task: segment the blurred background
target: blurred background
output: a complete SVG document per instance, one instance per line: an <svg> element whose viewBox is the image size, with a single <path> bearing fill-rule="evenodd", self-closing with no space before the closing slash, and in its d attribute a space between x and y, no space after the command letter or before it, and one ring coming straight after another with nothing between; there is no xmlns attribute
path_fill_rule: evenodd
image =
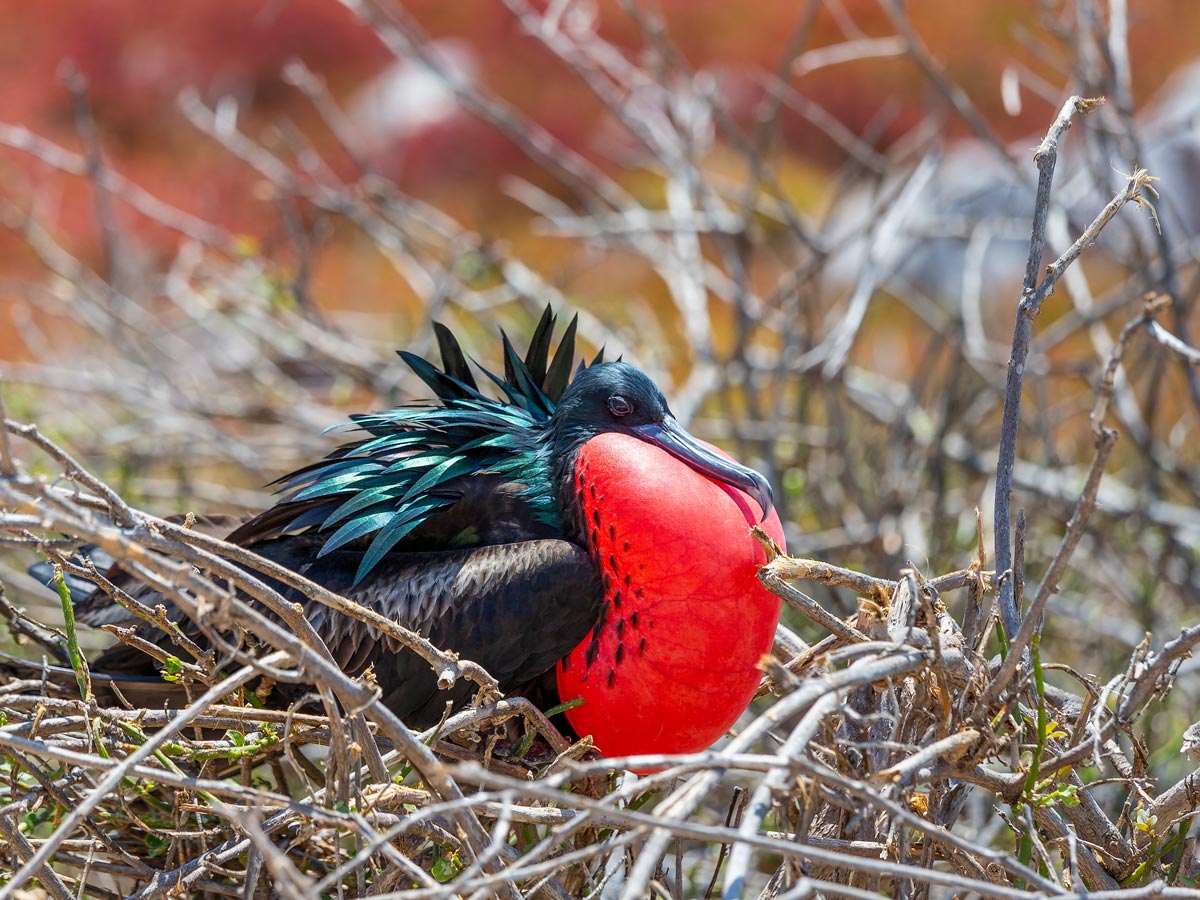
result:
<svg viewBox="0 0 1200 900"><path fill-rule="evenodd" d="M654 262L610 239L586 240L605 223L545 221L553 200L575 217L588 217L579 188L532 148L554 146L628 203L652 211L665 207L664 128L705 181L734 211L747 184L795 211L810 238L830 219L843 222L820 248L836 257L881 210L863 179L896 179L924 155L941 154L940 168L922 193L955 197L962 229L987 215L1012 214L992 240L1024 237L1031 200L1020 184L1033 175L1030 154L1069 91L1105 86L1079 82L1120 76L1140 126L1160 129L1191 113L1200 11L1191 4L1143 0L1124 13L1125 72L1108 74L1108 3L1018 2L910 5L864 0L759 3L745 9L712 0L624 4L613 2L447 4L423 0L395 5L403 36L400 45L336 0L182 3L150 14L135 0L89 4L52 0L33 9L16 3L0 10L3 140L0 175L8 228L0 245L4 276L0 322L45 306L27 295L46 267L21 233L22 216L33 216L65 250L102 277L131 278L167 267L180 250L180 231L117 198L98 197L88 178L66 177L96 165L185 214L215 225L242 252L274 267L304 303L353 327L353 313L385 313L363 333L397 342L421 335L432 290L414 281L331 193L316 210L300 184L283 185L257 164L272 156L299 181L352 186L362 194L385 183L409 204L427 204L470 232L477 249L497 244L575 302L619 328L638 308L673 332L670 290ZM747 239L756 246L745 273L756 293L767 295L799 261L788 244L789 216L764 208ZM938 301L958 291L957 261L930 254L913 273ZM41 349L19 323L0 332L2 359L33 360ZM1158 169L1169 203L1187 209L1188 168ZM901 223L916 236L939 209L929 195ZM52 159L27 144L23 127L78 158ZM1017 285L1021 267L1004 266L987 282L999 294ZM459 260L458 280L486 276L486 260ZM755 186L746 172L750 156L771 169ZM228 146L237 134L262 147L258 157ZM854 257L836 267L835 285L855 278ZM1005 306L996 315L1001 343L1012 311ZM1094 28L1085 53L1079 31Z"/></svg>
<svg viewBox="0 0 1200 900"><path fill-rule="evenodd" d="M431 319L447 321L482 363L499 361L499 327L521 344L547 302L565 319L578 312L584 349L624 355L656 376L691 429L761 468L773 480L791 551L892 578L908 561L929 575L967 566L981 537L990 559L993 487L1005 371L1028 248L1037 174L1032 153L1071 93L1108 99L1071 128L1060 147L1044 263L1062 253L1140 166L1159 179L1149 203L1125 207L1045 305L1028 365L1014 504L1028 510L1025 557L1031 584L1053 556L1093 455L1089 415L1116 337L1153 290L1168 298L1160 320L1184 341L1195 331L1200 5L1158 0L980 0L949 5L872 0L444 3L280 0L158 4L45 2L0 7L0 379L9 417L38 423L137 504L158 513L259 509L271 501L266 483L334 446L323 430L347 414L420 395L392 351L432 349ZM1109 422L1122 434L1100 492L1100 507L1053 604L1042 651L1105 682L1149 630L1160 636L1195 618L1199 529L1196 430L1200 393L1187 366L1139 333L1119 369ZM1194 684L1162 711L1177 736L1200 694ZM34 596L21 557L0 559L0 578ZM830 591L817 598L843 616L856 608L853 595ZM1149 748L1165 765L1178 758L1178 743Z"/></svg>

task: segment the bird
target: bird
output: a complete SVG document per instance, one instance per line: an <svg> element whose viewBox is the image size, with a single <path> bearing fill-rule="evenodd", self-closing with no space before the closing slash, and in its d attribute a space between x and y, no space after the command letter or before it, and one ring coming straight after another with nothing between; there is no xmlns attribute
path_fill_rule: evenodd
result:
<svg viewBox="0 0 1200 900"><path fill-rule="evenodd" d="M760 682L759 661L772 648L781 602L755 578L765 554L750 532L758 524L782 547L785 539L766 478L686 431L672 414L664 394L645 373L623 360L575 362L576 315L550 353L558 318L547 305L522 358L502 330L503 375L474 364L492 393L481 388L456 336L440 322L433 325L442 367L406 350L398 354L432 394L427 400L349 417L353 436L324 457L277 480L278 502L246 521L214 516L199 525L422 634L435 645L480 663L506 692L536 696L544 706L565 706L569 731L586 736L604 756L687 753L711 747L746 709ZM268 580L289 601L298 602L342 669L355 677L370 669L386 705L411 727L428 727L473 693L466 682L442 691L427 662L355 619L309 600L293 588ZM92 672L119 680L127 697L136 686L164 685L151 656L120 642L91 661ZM135 619L90 582L72 582L77 621L88 624L137 624ZM118 561L108 575L151 606L164 600L119 571Z"/></svg>

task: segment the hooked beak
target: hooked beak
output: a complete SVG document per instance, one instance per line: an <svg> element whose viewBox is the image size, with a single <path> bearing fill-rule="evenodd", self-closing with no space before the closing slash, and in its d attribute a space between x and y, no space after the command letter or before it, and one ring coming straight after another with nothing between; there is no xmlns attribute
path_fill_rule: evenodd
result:
<svg viewBox="0 0 1200 900"><path fill-rule="evenodd" d="M635 426L631 429L635 436L665 450L693 469L711 479L739 489L754 498L762 510L762 521L766 518L772 506L772 492L768 481L759 473L717 453L701 443L680 426L673 416L668 415L659 423L651 423Z"/></svg>

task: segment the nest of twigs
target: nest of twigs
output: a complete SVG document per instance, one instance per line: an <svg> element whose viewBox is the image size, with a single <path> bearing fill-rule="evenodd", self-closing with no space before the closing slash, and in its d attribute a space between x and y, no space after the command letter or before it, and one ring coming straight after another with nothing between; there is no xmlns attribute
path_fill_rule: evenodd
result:
<svg viewBox="0 0 1200 900"><path fill-rule="evenodd" d="M930 579L909 568L895 582L778 554L761 533L771 559L760 572L762 582L829 634L811 647L784 629L764 669L763 697L723 747L691 756L596 759L585 741L569 746L529 701L497 699L487 674L435 650L427 656L445 683L471 676L480 686L477 702L424 734L413 733L381 704L369 676L353 680L329 663L323 645L283 603L224 558L244 551L136 511L32 428L8 423L8 434L32 441L61 465L70 488L29 476L6 447L0 491L0 526L10 543L25 543L72 567L64 554L84 543L100 545L170 597L221 649L220 660L194 646L191 660L164 662L164 677L186 681L195 699L182 709L137 709L98 701L71 619L45 623L3 604L13 634L40 645L55 668L31 664L0 687L0 750L4 760L0 820L12 869L7 890L38 886L55 898L197 894L217 896L581 896L615 879L629 898L651 891L681 897L722 883L724 896L739 896L750 881L771 897L944 887L998 898L1061 892L1048 867L1091 888L1178 874L1190 850L1186 826L1194 810L1194 776L1133 806L1128 797L1108 811L1086 791L1076 770L1100 752L1119 770L1129 796L1146 792L1137 766L1117 742L1168 686L1179 662L1200 639L1195 627L1153 654L1146 646L1103 691L1085 678L1078 695L1046 686L1037 642L1043 597L1035 598L1002 661L982 656L993 626L997 584L981 558L962 571ZM1007 810L1014 846L986 846L956 828L971 793ZM861 595L858 617L843 622L795 588L793 578L846 587ZM264 708L261 698L279 681L307 686L310 696L287 710ZM944 597L964 593L962 622L949 613ZM714 820L714 796L727 810ZM652 774L620 776L627 767Z"/></svg>

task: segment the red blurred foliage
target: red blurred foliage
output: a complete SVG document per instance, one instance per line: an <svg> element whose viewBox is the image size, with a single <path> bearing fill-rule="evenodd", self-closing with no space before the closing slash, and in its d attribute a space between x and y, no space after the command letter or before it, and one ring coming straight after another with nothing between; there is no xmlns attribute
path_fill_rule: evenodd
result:
<svg viewBox="0 0 1200 900"><path fill-rule="evenodd" d="M326 77L335 93L344 97L391 62L389 53L363 24L335 0L206 0L202 3L147 4L138 0L47 0L41 4L0 4L0 74L6 86L0 117L71 141L71 104L57 72L70 59L84 72L108 153L134 178L157 157L168 157L177 174L201 172L223 151L206 145L174 109L175 97L188 86L211 98L229 94L238 100L243 117L262 124L284 114L305 123L313 119L303 99L281 79L283 64L296 57ZM536 42L525 36L501 4L462 4L417 0L404 5L433 38L452 37L470 47L480 80L572 146L589 153L603 118L598 102ZM1033 132L1047 117L1035 101L1015 120L1000 110L998 82L1002 68L1015 58L1047 73L1020 39L1021 30L1037 32L1036 0L989 0L975 3L909 5L914 26L951 77L966 88L980 109L1007 139ZM757 72L774 70L803 11L800 3L729 4L726 0L660 0L669 38L694 70L717 65L744 115L762 88ZM894 121L884 138L896 136L926 111L929 99L922 74L907 60L886 59L823 70L804 79L804 93L834 112L853 131L860 131L888 106ZM413 183L476 177L484 185L515 163L502 138L461 123L440 123L407 147L395 174ZM1161 39L1168 20L1171 34L1194 34L1200 25L1200 9L1163 0L1144 0L1133 6L1131 41L1140 95L1156 87L1192 48ZM645 46L639 26L613 1L598 4L599 29L606 38L633 49ZM876 0L843 0L841 6L868 37L895 32ZM797 153L827 155L831 149L794 116L785 129ZM817 47L847 39L837 19L824 13L816 17L807 45ZM226 209L223 199L206 188L204 202Z"/></svg>
<svg viewBox="0 0 1200 900"><path fill-rule="evenodd" d="M285 62L297 56L347 85L368 75L386 62L387 54L376 39L342 5L326 0L206 0L202 3L148 4L134 0L102 0L93 4L67 0L50 0L37 4L8 3L0 7L0 33L5 45L0 51L0 69L7 85L4 117L36 127L70 126L70 102L56 73L63 61L72 60L89 80L91 97L113 152L192 139L163 118L181 89L193 85L212 95L231 92L265 111L295 102L279 75Z"/></svg>
<svg viewBox="0 0 1200 900"><path fill-rule="evenodd" d="M285 244L277 210L251 170L192 128L175 106L179 91L192 87L210 103L226 95L237 100L240 127L260 137L279 121L289 121L336 164L346 163L303 95L285 83L281 72L287 61L298 58L324 77L337 98L350 103L362 87L394 62L375 34L335 0L230 0L149 4L139 0L46 0L40 3L0 3L0 120L23 125L75 149L79 144L60 67L69 60L85 75L107 158L118 170L172 204L258 237L265 247ZM402 5L433 39L454 39L479 82L571 146L603 165L611 149L637 150L584 85L521 28L500 3L448 3L443 0L413 0ZM1058 85L1054 40L1041 34L1037 0L978 0L969 3L908 3L915 30L952 79L961 85L1004 140L1037 133L1053 115L1052 104L1028 96L1020 116L1007 116L1000 102L999 74L1015 59ZM497 214L511 214L495 185L500 175L511 171L537 178L534 169L504 137L465 114L453 113L376 147L380 168L406 188L492 234L504 231ZM749 126L763 89L762 72L775 72L806 5L788 2L730 3L725 0L660 0L652 5L666 21L666 34L691 70L712 69L733 102L735 119ZM909 129L937 103L922 72L908 58L883 58L817 70L798 83L805 96L823 105L856 134L885 117L880 141L885 145ZM1148 97L1195 50L1191 36L1200 33L1200 4L1143 0L1131 5L1130 42L1138 99ZM89 187L75 179L60 179L35 161L7 151L0 158L0 188L23 203L53 183L56 232L85 259L95 259L97 236ZM840 159L841 151L799 116L789 112L782 120L783 153L818 169ZM648 52L641 28L615 0L599 0L597 8L600 34L639 55ZM842 0L839 6L864 36L891 36L896 30L876 0ZM845 24L824 8L814 21L807 48L847 40ZM122 222L160 252L169 252L175 240L122 212ZM28 256L7 239L0 250L10 273L29 264ZM966 127L951 115L949 133L966 134Z"/></svg>

